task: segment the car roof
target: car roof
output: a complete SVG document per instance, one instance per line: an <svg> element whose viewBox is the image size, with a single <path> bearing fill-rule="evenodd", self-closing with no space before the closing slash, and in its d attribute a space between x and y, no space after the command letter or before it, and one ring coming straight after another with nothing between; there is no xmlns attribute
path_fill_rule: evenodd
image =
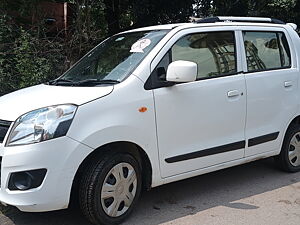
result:
<svg viewBox="0 0 300 225"><path fill-rule="evenodd" d="M151 26L143 27L130 30L123 32L121 33L136 32L143 31L160 30L170 30L176 27L186 25L190 23L174 23L172 24L157 25Z"/></svg>
<svg viewBox="0 0 300 225"><path fill-rule="evenodd" d="M295 28L296 30L297 26L296 24L288 23L287 24L279 20L269 18L255 17L214 17L210 18L206 18L195 22L185 23L179 23L160 25L144 27L126 31L122 33L133 32L143 31L160 30L170 30L175 28L182 29L198 27L204 27L227 26L241 26L264 27L282 27L291 26L294 30Z"/></svg>

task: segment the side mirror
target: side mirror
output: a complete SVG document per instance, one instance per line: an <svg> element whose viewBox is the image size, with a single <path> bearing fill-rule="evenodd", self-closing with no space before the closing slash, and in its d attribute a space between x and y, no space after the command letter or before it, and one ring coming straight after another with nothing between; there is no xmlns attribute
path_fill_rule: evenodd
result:
<svg viewBox="0 0 300 225"><path fill-rule="evenodd" d="M167 71L166 80L172 82L180 83L187 82L191 82L196 80L197 76L197 69L198 71L197 65L196 63L188 61L178 60L180 61L171 62L173 63L169 64Z"/></svg>

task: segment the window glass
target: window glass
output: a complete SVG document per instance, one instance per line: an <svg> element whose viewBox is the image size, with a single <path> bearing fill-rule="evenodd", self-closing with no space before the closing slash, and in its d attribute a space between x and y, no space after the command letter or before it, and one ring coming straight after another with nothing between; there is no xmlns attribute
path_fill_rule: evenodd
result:
<svg viewBox="0 0 300 225"><path fill-rule="evenodd" d="M283 33L279 32L244 32L244 43L246 54L247 66L249 72L254 71L259 71L263 70L274 69L290 66L290 55L287 42Z"/></svg>
<svg viewBox="0 0 300 225"><path fill-rule="evenodd" d="M279 34L278 32L279 45L281 52L282 67L289 67L291 64L290 50L288 44L288 43L284 34L280 32Z"/></svg>
<svg viewBox="0 0 300 225"><path fill-rule="evenodd" d="M229 74L236 72L236 56L235 45L234 32L229 32L215 32L203 33L191 34L183 37L177 41L166 55L162 59L158 65L155 71L159 80L165 80L167 68L170 63L178 60L182 60L191 61L197 63L198 67L198 74L197 79L201 79L219 76Z"/></svg>
<svg viewBox="0 0 300 225"><path fill-rule="evenodd" d="M157 66L155 71L156 71L158 79L162 81L165 81L166 79L166 74L169 63L170 65L171 59L171 57L170 50L162 59L158 65Z"/></svg>
<svg viewBox="0 0 300 225"><path fill-rule="evenodd" d="M152 31L146 31L125 33L116 35L111 37L97 46L61 77L61 79L65 79L77 82L89 79L104 80L112 80L121 81L129 75L132 71L144 58L169 31L170 30L154 30Z"/></svg>
<svg viewBox="0 0 300 225"><path fill-rule="evenodd" d="M198 74L197 79L201 79L205 78L214 77L231 73L236 72L236 58L235 49L234 32L210 32L208 33L200 33L188 35L182 38L175 43L171 50L171 56L172 62L179 60L183 60L190 61L197 63L198 67Z"/></svg>

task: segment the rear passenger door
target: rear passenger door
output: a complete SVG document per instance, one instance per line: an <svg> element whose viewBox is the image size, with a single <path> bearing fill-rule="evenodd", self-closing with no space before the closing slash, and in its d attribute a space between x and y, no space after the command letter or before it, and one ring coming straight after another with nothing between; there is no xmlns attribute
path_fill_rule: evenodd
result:
<svg viewBox="0 0 300 225"><path fill-rule="evenodd" d="M279 149L284 133L286 127L295 114L297 109L297 95L298 71L293 63L295 57L291 51L293 47L291 40L286 31L282 28L256 28L254 29L244 29L241 33L243 41L244 59L243 57L247 94L247 107L246 130L246 140L248 140L245 152L246 157Z"/></svg>

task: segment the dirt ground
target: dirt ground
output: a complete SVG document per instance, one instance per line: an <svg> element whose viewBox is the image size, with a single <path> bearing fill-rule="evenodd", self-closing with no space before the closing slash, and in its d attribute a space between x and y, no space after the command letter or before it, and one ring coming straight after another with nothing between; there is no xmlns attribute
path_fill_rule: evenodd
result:
<svg viewBox="0 0 300 225"><path fill-rule="evenodd" d="M155 188L149 192L143 194L139 204L130 218L124 225L156 225L160 224L177 225L245 225L300 225L300 173L295 173L291 174L283 172L275 168L272 160L268 159L208 174ZM23 213L13 208L0 207L0 225L90 225L79 213L68 210L46 213Z"/></svg>

